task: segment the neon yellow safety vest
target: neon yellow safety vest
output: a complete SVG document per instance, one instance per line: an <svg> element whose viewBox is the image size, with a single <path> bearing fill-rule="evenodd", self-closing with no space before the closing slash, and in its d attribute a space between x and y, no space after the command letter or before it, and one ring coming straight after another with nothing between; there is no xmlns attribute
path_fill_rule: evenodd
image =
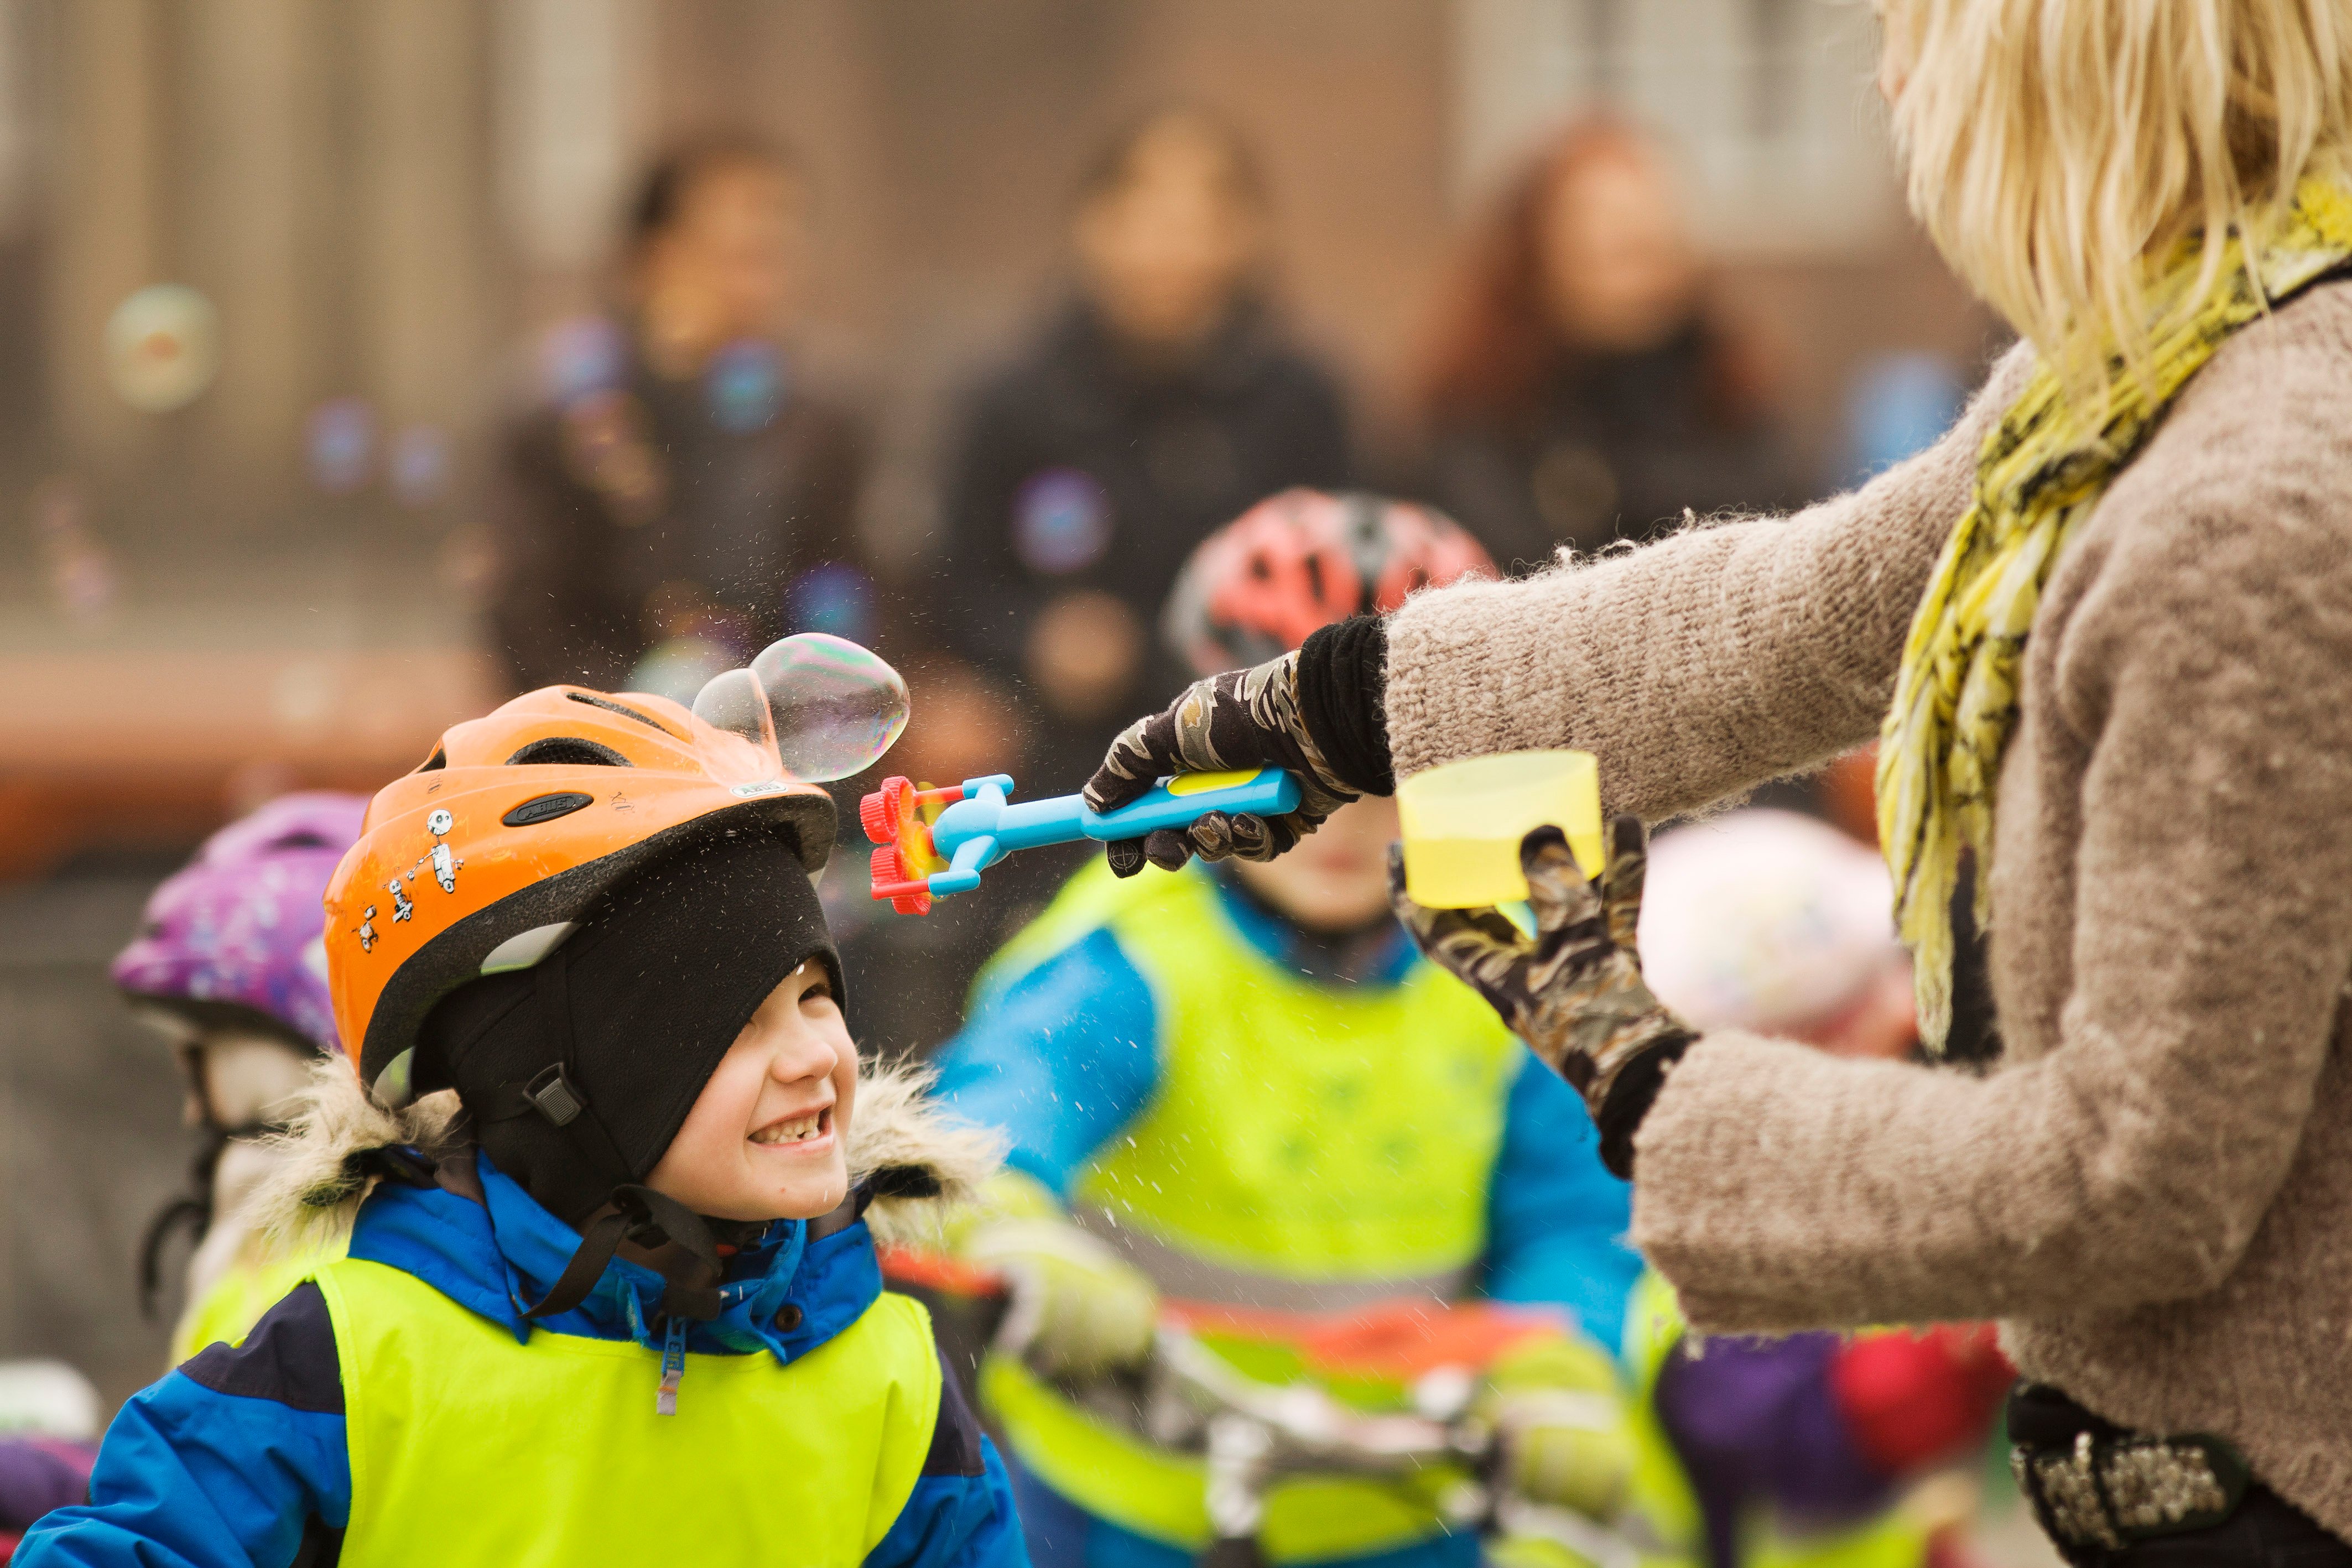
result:
<svg viewBox="0 0 2352 1568"><path fill-rule="evenodd" d="M1465 1292L1486 1247L1488 1186L1522 1050L1483 1000L1435 966L1421 965L1398 987L1317 986L1279 967L1234 927L1208 875L1194 868L1115 880L1100 863L1083 872L981 977L982 998L1097 930L1108 929L1151 989L1160 1023L1158 1086L1147 1108L1072 1178L1074 1215L1125 1249L1172 1296L1303 1310L1340 1309L1402 1293L1449 1298ZM1152 1447L1066 1399L1016 1362L996 1356L982 1370L982 1389L1015 1453L1054 1490L1089 1511L1154 1540L1196 1551L1210 1542L1200 1461ZM1441 1530L1435 1500L1447 1478L1433 1474L1413 1487L1309 1477L1280 1483L1269 1496L1261 1542L1276 1562L1360 1555L1401 1546Z"/></svg>
<svg viewBox="0 0 2352 1568"><path fill-rule="evenodd" d="M309 1249L287 1256L260 1258L250 1245L203 1295L188 1304L174 1327L170 1351L172 1365L179 1365L213 1343L238 1343L268 1310L323 1263L342 1256L348 1242L343 1238L328 1248Z"/></svg>
<svg viewBox="0 0 2352 1568"><path fill-rule="evenodd" d="M918 1480L939 1411L941 1376L926 1312L911 1299L885 1292L841 1335L785 1365L768 1354L690 1355L677 1415L655 1414L659 1354L635 1343L534 1331L526 1343L402 1270L347 1258L315 1273L334 1327L345 1405L352 1506L340 1561L348 1568L537 1564L767 1563L850 1568L875 1548L900 1512Z"/></svg>
<svg viewBox="0 0 2352 1568"><path fill-rule="evenodd" d="M1633 1489L1635 1505L1664 1539L1686 1551L1692 1561L1704 1560L1705 1545L1698 1501L1656 1411L1656 1389L1667 1356L1682 1340L1685 1325L1671 1286L1653 1270L1638 1281L1627 1312L1625 1359L1637 1379L1637 1397L1633 1406L1636 1462ZM1784 1534L1769 1518L1759 1517L1744 1530L1739 1558L1745 1568L1918 1568L1927 1558L1927 1532L1897 1504L1854 1526L1801 1535Z"/></svg>
<svg viewBox="0 0 2352 1568"><path fill-rule="evenodd" d="M1079 874L1034 925L1015 939L982 983L992 989L1098 929L1108 929L1150 988L1160 1021L1159 1080L1150 1104L1072 1178L1072 1208L1120 1232L1148 1270L1163 1262L1174 1271L1160 1286L1179 1296L1315 1310L1403 1293L1457 1295L1486 1249L1488 1186L1522 1050L1487 1004L1449 974L1423 963L1399 986L1318 986L1278 967L1234 927L1208 875L1195 868L1116 880L1100 862Z"/></svg>

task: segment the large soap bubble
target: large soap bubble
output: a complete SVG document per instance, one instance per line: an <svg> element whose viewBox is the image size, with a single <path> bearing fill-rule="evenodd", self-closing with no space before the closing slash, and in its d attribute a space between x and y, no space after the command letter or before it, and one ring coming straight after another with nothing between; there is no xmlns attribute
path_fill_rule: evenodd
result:
<svg viewBox="0 0 2352 1568"><path fill-rule="evenodd" d="M803 780L825 782L863 772L888 750L908 722L909 706L906 684L892 666L861 645L826 633L805 632L784 638L758 654L748 669L726 672L707 684L693 706L698 716L774 755L783 768Z"/></svg>
<svg viewBox="0 0 2352 1568"><path fill-rule="evenodd" d="M733 739L703 744L704 758L715 775L730 783L754 783L775 779L782 772L769 703L757 680L750 669L737 666L709 679L694 700L692 709L696 716Z"/></svg>

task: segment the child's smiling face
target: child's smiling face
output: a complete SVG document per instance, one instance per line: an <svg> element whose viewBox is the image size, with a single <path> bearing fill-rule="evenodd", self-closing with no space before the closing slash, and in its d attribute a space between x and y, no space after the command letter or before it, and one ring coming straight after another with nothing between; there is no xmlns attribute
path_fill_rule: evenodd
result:
<svg viewBox="0 0 2352 1568"><path fill-rule="evenodd" d="M709 1218L735 1220L815 1218L839 1206L848 1191L845 1150L856 1083L857 1056L823 964L810 959L786 977L748 1021L695 1102L675 1139L647 1178L647 1185Z"/></svg>

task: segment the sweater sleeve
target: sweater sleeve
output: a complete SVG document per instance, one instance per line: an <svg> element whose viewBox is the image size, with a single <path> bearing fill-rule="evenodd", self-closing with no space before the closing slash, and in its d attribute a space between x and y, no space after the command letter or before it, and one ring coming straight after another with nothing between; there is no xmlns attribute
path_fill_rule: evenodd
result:
<svg viewBox="0 0 2352 1568"><path fill-rule="evenodd" d="M271 1310L236 1348L217 1343L126 1403L104 1437L85 1504L56 1511L33 1526L14 1558L15 1568L221 1568L289 1564L307 1544L319 1550L338 1538L349 1517L351 1485L339 1368L325 1305L315 1286L305 1285Z"/></svg>
<svg viewBox="0 0 2352 1568"><path fill-rule="evenodd" d="M1416 595L1389 621L1385 714L1397 776L1465 757L1521 748L1574 747L1599 757L1605 807L1659 821L1812 764L1870 738L1889 700L1907 625L1947 535L1967 504L1981 439L2019 390L2030 365L2021 348L2000 361L1966 414L1936 445L1863 487L1785 518L1758 517L1694 527L1646 549L1605 552L1517 582L1469 582Z"/></svg>
<svg viewBox="0 0 2352 1568"><path fill-rule="evenodd" d="M1796 1046L1725 1035L1703 1039L1675 1069L1642 1130L1634 1234L1702 1327L1758 1329L2077 1312L2189 1298L2216 1290L2236 1270L2297 1157L2352 962L2352 710L2342 678L2352 666L2352 554L2345 547L2352 413L2336 359L2298 370L2283 357L2198 394L2102 503L2115 514L2065 566L2075 599L2021 735L2079 787L2040 788L2030 754L2004 771L2001 807L2031 831L2001 845L2081 839L2073 871L1997 855L1991 885L1995 939L2070 943L2071 989L2054 1017L2022 1009L2004 1021L2020 1063L1984 1079L1898 1064L1833 1060ZM2053 917L2033 901L2071 897Z"/></svg>

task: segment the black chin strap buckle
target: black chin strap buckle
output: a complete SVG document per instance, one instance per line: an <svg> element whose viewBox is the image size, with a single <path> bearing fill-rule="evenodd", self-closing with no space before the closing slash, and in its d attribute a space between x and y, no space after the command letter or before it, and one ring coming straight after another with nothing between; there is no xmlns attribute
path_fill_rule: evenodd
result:
<svg viewBox="0 0 2352 1568"><path fill-rule="evenodd" d="M685 1270L659 1269L666 1282L660 1306L666 1314L704 1322L719 1318L723 1306L718 1285L722 1270L710 1231L702 1218L672 1198L642 1185L629 1184L614 1188L611 1207L590 1224L565 1270L539 1303L522 1310L525 1318L541 1318L574 1309L585 1300L625 1239L648 1249L674 1242L688 1253Z"/></svg>
<svg viewBox="0 0 2352 1568"><path fill-rule="evenodd" d="M542 1070L525 1084L522 1091L523 1097L553 1126L562 1129L576 1119L589 1107L586 1096L566 1075L562 1063L556 1062Z"/></svg>

